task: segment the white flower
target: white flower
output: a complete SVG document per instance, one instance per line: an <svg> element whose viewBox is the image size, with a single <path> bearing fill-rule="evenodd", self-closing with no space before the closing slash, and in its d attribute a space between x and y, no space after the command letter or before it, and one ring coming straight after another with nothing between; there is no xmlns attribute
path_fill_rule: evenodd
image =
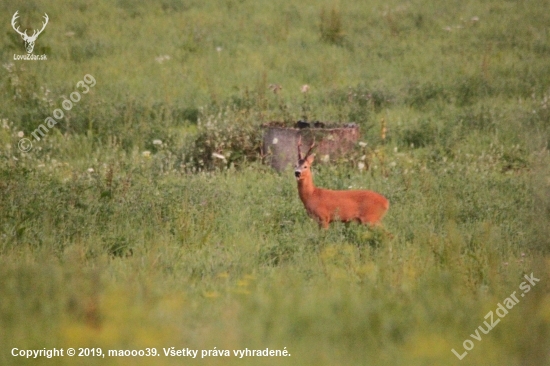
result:
<svg viewBox="0 0 550 366"><path fill-rule="evenodd" d="M24 136L24 132L23 131L19 131L17 134L17 135L19 138L23 138Z"/></svg>
<svg viewBox="0 0 550 366"><path fill-rule="evenodd" d="M367 145L367 143L365 142L360 142L358 143L360 147L366 147Z"/></svg>
<svg viewBox="0 0 550 366"><path fill-rule="evenodd" d="M217 48L216 46L216 51L219 52L223 51L222 50L222 47L218 46Z"/></svg>
<svg viewBox="0 0 550 366"><path fill-rule="evenodd" d="M160 139L157 139L153 140L153 145L162 145L162 141Z"/></svg>
<svg viewBox="0 0 550 366"><path fill-rule="evenodd" d="M160 55L162 56L155 57L155 60L159 63L163 63L165 61L170 59L171 57L168 55Z"/></svg>
<svg viewBox="0 0 550 366"><path fill-rule="evenodd" d="M329 162L330 158L329 154L326 154L321 157L321 161L325 162L325 163Z"/></svg>
<svg viewBox="0 0 550 366"><path fill-rule="evenodd" d="M151 153L150 151L143 151L142 154L143 157L150 157Z"/></svg>
<svg viewBox="0 0 550 366"><path fill-rule="evenodd" d="M479 17L477 16L475 16L471 18L472 23L473 22L475 22L479 21Z"/></svg>
<svg viewBox="0 0 550 366"><path fill-rule="evenodd" d="M93 173L94 171L94 169L92 168L88 168L87 171L89 173Z"/></svg>
<svg viewBox="0 0 550 366"><path fill-rule="evenodd" d="M278 142L278 138L274 138L272 142L272 144L277 144Z"/></svg>
<svg viewBox="0 0 550 366"><path fill-rule="evenodd" d="M3 67L9 72L13 72L14 66L14 64L12 63L7 63L3 64Z"/></svg>
<svg viewBox="0 0 550 366"><path fill-rule="evenodd" d="M358 168L359 170L363 170L365 168L365 164L363 162L359 162L358 164Z"/></svg>
<svg viewBox="0 0 550 366"><path fill-rule="evenodd" d="M305 84L301 86L301 91L302 93L306 93L308 92L310 87L308 86L310 85Z"/></svg>
<svg viewBox="0 0 550 366"><path fill-rule="evenodd" d="M220 154L214 152L212 155L212 157L220 159L226 161L226 159L224 155Z"/></svg>

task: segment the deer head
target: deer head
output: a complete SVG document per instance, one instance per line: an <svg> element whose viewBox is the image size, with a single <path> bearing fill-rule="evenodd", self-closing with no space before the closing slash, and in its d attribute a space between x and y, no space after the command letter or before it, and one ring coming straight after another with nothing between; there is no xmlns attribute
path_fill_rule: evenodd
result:
<svg viewBox="0 0 550 366"><path fill-rule="evenodd" d="M27 53L32 53L37 38L42 32L45 28L47 24L49 19L46 13L44 17L45 21L41 30L39 31L33 30L33 34L30 36L27 35L27 29L25 32L21 32L18 25L16 29L16 21L18 17L18 10L17 12L13 15L11 23L14 30L19 34L20 34L25 43L25 46Z"/></svg>
<svg viewBox="0 0 550 366"><path fill-rule="evenodd" d="M311 152L315 145L315 141L314 140L304 157L301 152L301 135L299 138L297 147L298 151L298 161L295 167L295 176L297 180L302 180L308 175L310 171L310 167L314 159L314 155L311 155Z"/></svg>

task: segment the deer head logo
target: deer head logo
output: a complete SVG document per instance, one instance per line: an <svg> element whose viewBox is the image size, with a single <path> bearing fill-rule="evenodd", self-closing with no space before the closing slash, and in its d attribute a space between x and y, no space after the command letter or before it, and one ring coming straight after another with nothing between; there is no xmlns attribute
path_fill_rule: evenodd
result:
<svg viewBox="0 0 550 366"><path fill-rule="evenodd" d="M42 32L45 28L47 24L49 19L46 13L44 17L45 21L40 31L33 30L33 34L31 36L27 35L27 31L25 28L25 32L21 32L18 25L16 28L16 21L18 17L18 10L13 16L11 23L14 30L21 36L25 43L25 47L28 54L32 53L37 38Z"/></svg>

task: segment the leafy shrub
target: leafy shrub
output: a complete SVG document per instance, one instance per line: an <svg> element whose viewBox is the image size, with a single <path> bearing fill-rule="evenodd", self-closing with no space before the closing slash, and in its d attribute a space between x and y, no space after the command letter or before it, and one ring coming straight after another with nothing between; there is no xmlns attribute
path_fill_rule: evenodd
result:
<svg viewBox="0 0 550 366"><path fill-rule="evenodd" d="M418 148L433 144L435 140L436 136L436 131L434 127L428 120L424 120L417 125L406 128L401 132L402 136L402 140L405 145Z"/></svg>
<svg viewBox="0 0 550 366"><path fill-rule="evenodd" d="M187 168L194 170L209 170L217 168L226 168L239 165L247 161L254 161L258 159L261 151L262 137L262 131L259 125L254 122L252 118L230 108L220 112L216 115L205 116L205 120L198 120L198 127L199 130L194 140L190 145L185 156L185 164Z"/></svg>
<svg viewBox="0 0 550 366"><path fill-rule="evenodd" d="M38 124L42 123L54 104L54 101L50 97L51 92L47 87L39 85L35 74L29 72L27 68L24 64L12 63L8 63L3 65L7 72L3 93L11 102L5 107L4 112L11 111L13 115L19 117L13 120L19 119L17 127L29 132L34 130Z"/></svg>

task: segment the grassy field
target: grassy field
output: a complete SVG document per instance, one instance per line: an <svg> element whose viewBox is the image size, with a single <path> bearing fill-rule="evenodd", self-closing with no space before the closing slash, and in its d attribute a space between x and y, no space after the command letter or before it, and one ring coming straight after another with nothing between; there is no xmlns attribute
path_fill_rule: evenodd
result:
<svg viewBox="0 0 550 366"><path fill-rule="evenodd" d="M544 0L520 1L352 1L172 0L144 3L136 1L8 1L0 1L0 220L0 365L8 365L482 365L550 365L550 13ZM279 174L261 161L261 123L302 119L358 123L363 143L344 159L314 166L316 185L332 189L367 188L383 193L392 203L382 229L333 224L328 231L319 230L302 206L291 169ZM139 357L70 357L26 359L12 354L14 350L68 349L139 350L161 356ZM47 54L47 61L14 61L14 55L26 54L22 41L9 24L17 9L21 28L37 29L45 12L50 21L36 42L34 55ZM287 357L238 357L237 350L287 350ZM38 140L32 135L59 108L65 115ZM198 357L164 355L170 348L198 350ZM82 98L64 111L63 102L78 90ZM29 138L33 147L25 153L18 148L21 138Z"/></svg>

